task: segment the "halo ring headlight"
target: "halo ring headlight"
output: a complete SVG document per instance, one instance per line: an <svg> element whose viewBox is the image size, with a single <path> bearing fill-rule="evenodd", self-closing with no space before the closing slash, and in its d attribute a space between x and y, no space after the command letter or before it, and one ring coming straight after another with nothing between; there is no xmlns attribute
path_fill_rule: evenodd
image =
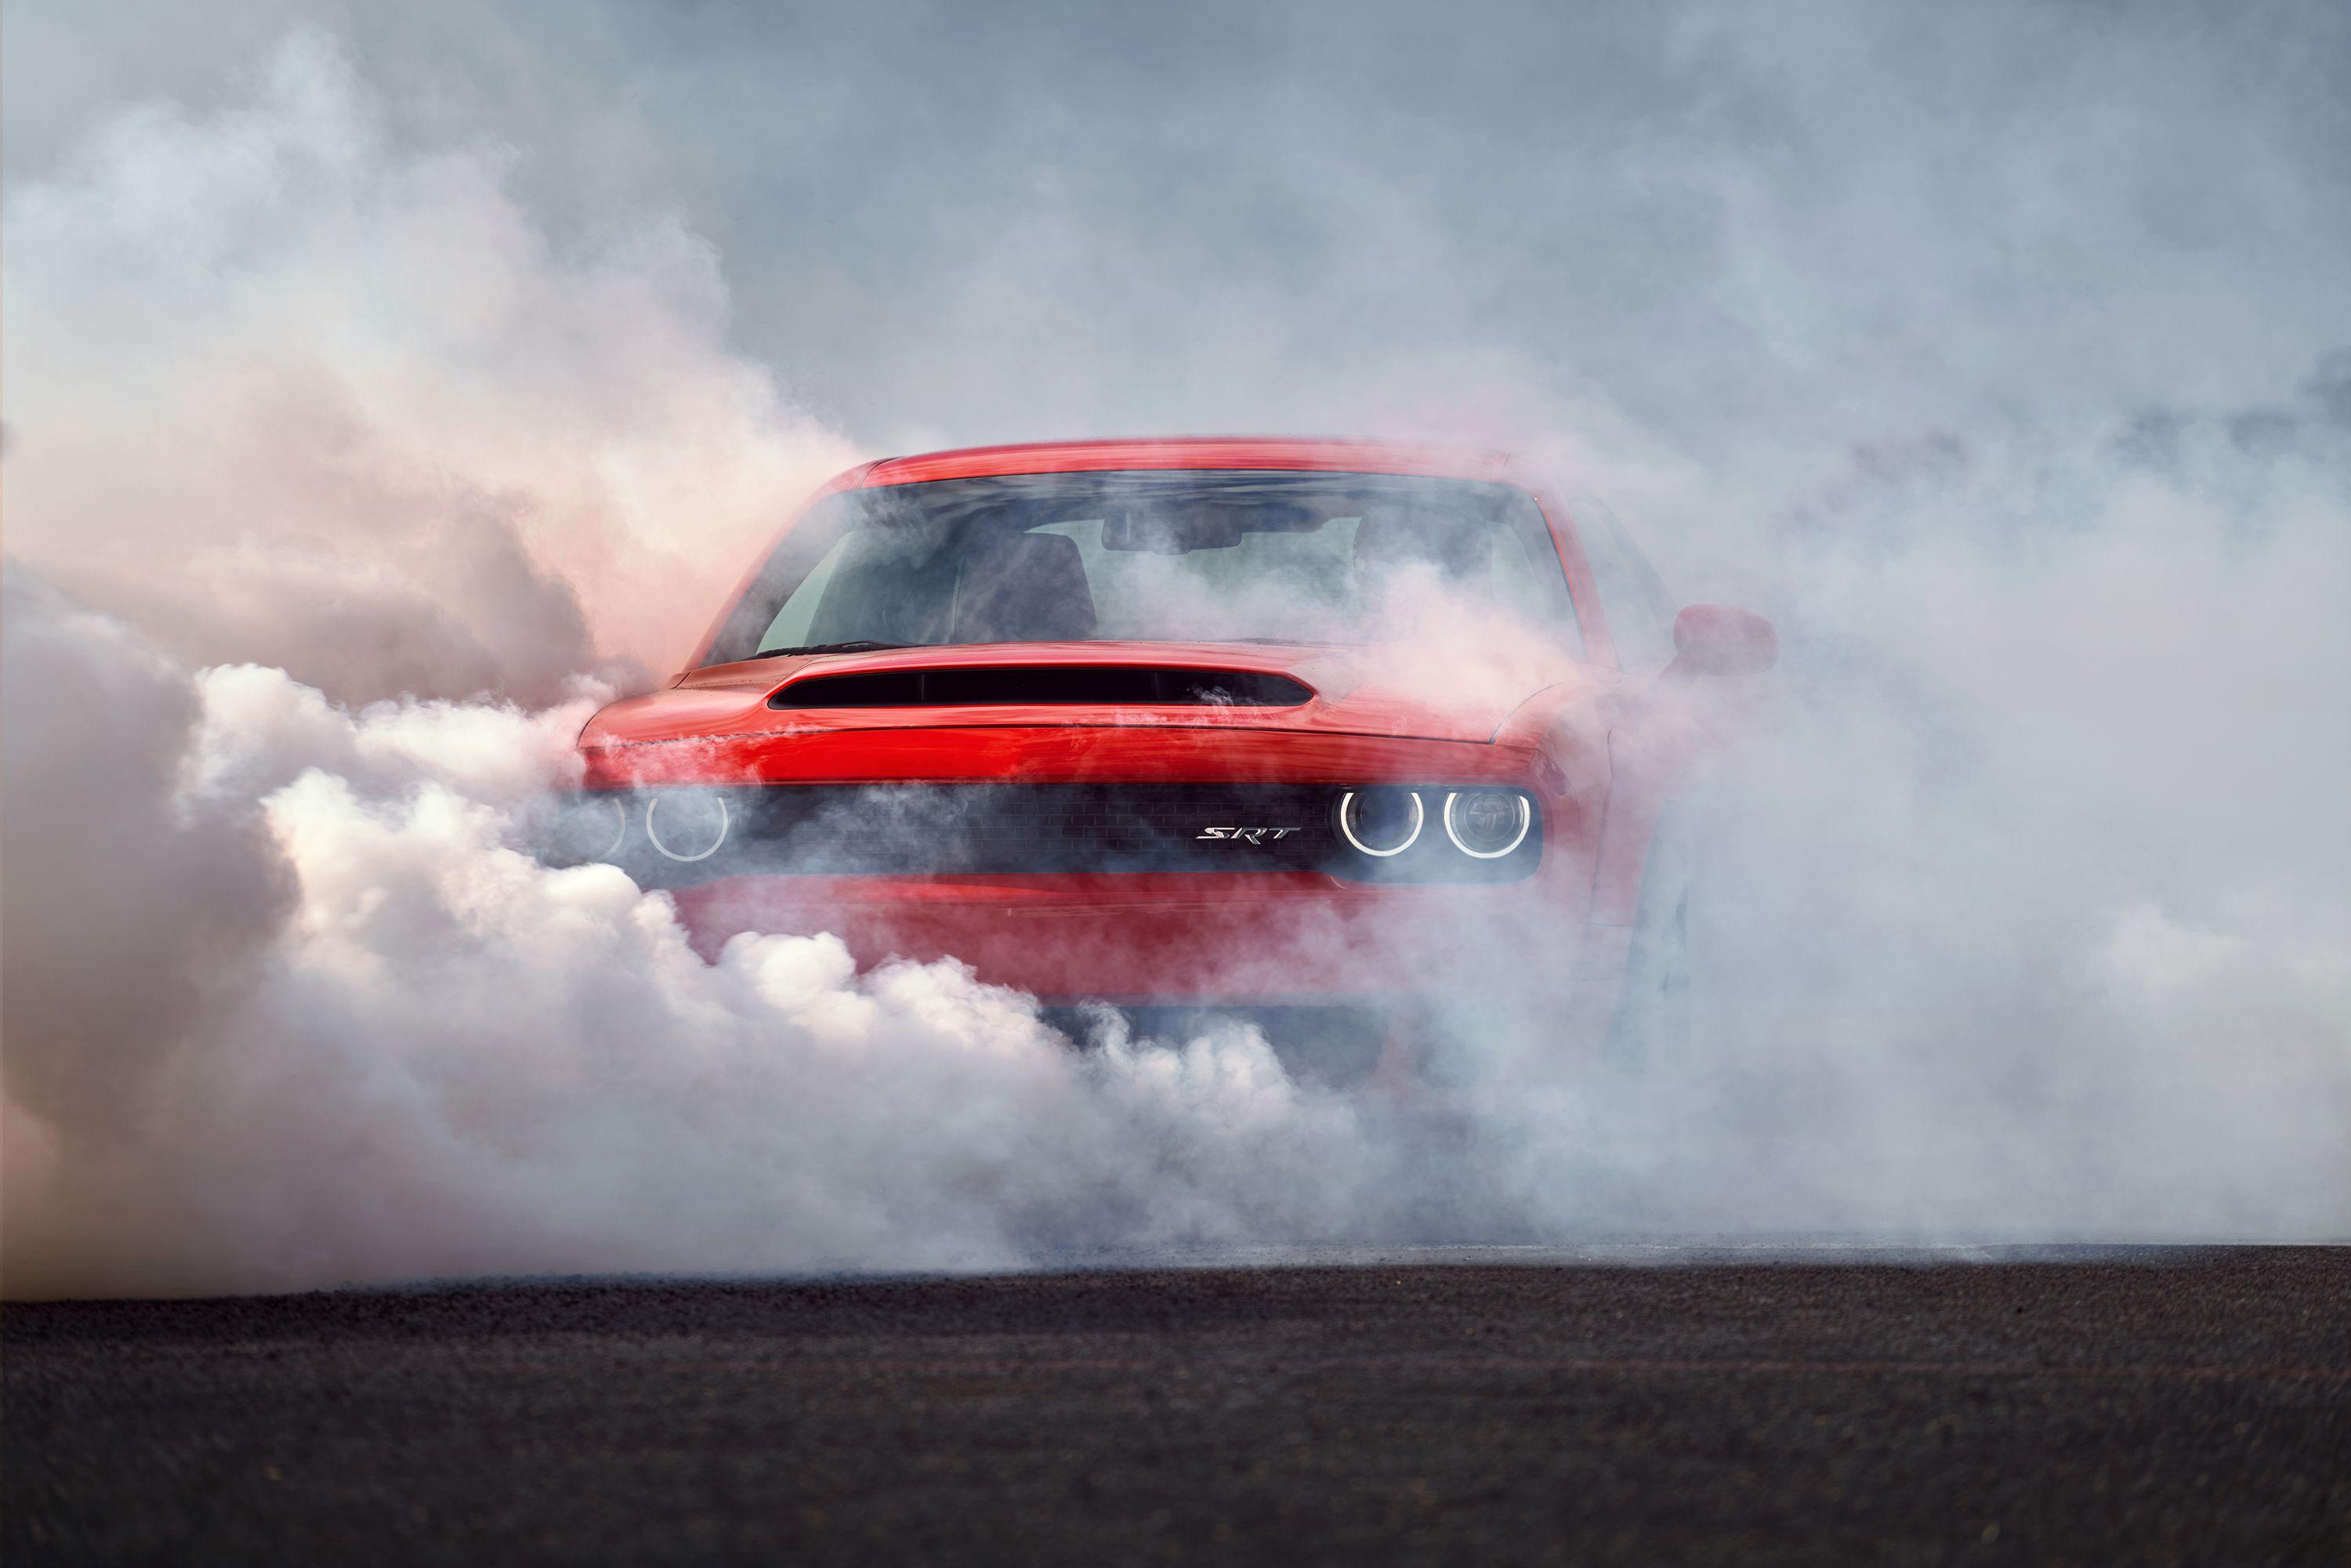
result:
<svg viewBox="0 0 2351 1568"><path fill-rule="evenodd" d="M627 836L628 816L625 804L618 796L605 793L585 793L557 802L549 847L567 863L607 861L617 853Z"/></svg>
<svg viewBox="0 0 2351 1568"><path fill-rule="evenodd" d="M657 795L646 807L645 833L655 849L668 858L684 863L706 860L721 847L732 824L725 797L714 794L702 796ZM684 800L698 807L705 803L716 810L716 831L709 833L706 845L692 852L687 852L704 825L673 824L672 834L682 841L676 848L664 840L658 822L661 809L674 800Z"/></svg>
<svg viewBox="0 0 2351 1568"><path fill-rule="evenodd" d="M1447 792L1442 814L1447 834L1456 849L1473 859L1487 860L1501 859L1519 848L1531 831L1532 809L1525 794L1493 790ZM1489 843L1499 841L1501 831L1507 831L1509 819L1506 814L1493 832L1480 831L1475 824L1470 833L1465 836L1460 819L1465 793L1472 798L1470 809L1482 810L1499 798L1516 809L1516 831L1498 848L1474 848L1469 841L1473 836Z"/></svg>
<svg viewBox="0 0 2351 1568"><path fill-rule="evenodd" d="M1401 853L1417 841L1424 824L1425 811L1418 790L1407 791L1410 807L1410 828L1402 841L1388 848L1374 848L1358 837L1351 821L1357 791L1348 790L1342 795L1337 810L1337 821L1341 832L1350 845L1359 852L1375 858L1388 858Z"/></svg>

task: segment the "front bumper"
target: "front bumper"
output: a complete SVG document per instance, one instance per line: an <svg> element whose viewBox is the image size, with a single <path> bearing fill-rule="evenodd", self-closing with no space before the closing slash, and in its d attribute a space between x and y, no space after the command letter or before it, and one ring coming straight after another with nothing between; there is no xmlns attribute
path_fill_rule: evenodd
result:
<svg viewBox="0 0 2351 1568"><path fill-rule="evenodd" d="M1577 961L1574 929L1581 914L1547 876L1502 886L1364 886L1311 872L994 876L735 876L672 894L697 949L711 957L738 933L836 934L863 968L893 959L964 961L982 979L1055 1000L1285 1002L1349 998L1377 1002L1410 997L1565 994Z"/></svg>

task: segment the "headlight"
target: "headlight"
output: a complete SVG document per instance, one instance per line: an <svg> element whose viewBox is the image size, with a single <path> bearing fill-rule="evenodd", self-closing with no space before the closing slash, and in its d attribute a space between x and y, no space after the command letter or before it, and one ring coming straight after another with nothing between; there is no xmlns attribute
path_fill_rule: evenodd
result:
<svg viewBox="0 0 2351 1568"><path fill-rule="evenodd" d="M1527 797L1514 790L1477 789L1447 793L1443 812L1446 832L1457 849L1477 860L1501 859L1523 842L1531 826L1532 808Z"/></svg>
<svg viewBox="0 0 2351 1568"><path fill-rule="evenodd" d="M1339 830L1349 844L1361 852L1379 859L1397 855L1416 842L1424 823L1424 808L1418 791L1386 788L1346 791L1340 800L1337 813Z"/></svg>
<svg viewBox="0 0 2351 1568"><path fill-rule="evenodd" d="M646 805L646 835L657 851L672 860L688 862L701 861L715 853L725 841L729 826L729 812L724 797L714 793L681 792L657 795Z"/></svg>
<svg viewBox="0 0 2351 1568"><path fill-rule="evenodd" d="M583 863L608 859L617 852L627 833L627 815L622 798L609 794L583 794L558 801L547 831L546 852L560 863Z"/></svg>

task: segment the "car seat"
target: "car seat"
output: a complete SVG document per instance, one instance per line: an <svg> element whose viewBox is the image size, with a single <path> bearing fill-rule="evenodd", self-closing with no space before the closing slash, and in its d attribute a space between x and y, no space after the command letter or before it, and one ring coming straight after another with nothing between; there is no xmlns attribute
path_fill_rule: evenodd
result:
<svg viewBox="0 0 2351 1568"><path fill-rule="evenodd" d="M1095 632L1098 617L1077 541L1062 534L1016 532L988 536L964 555L956 586L947 641L957 643L1090 640Z"/></svg>

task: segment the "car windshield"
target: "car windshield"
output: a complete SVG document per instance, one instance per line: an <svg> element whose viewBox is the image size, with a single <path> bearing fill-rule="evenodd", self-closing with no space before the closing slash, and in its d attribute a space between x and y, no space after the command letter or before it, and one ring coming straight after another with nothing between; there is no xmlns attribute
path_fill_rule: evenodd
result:
<svg viewBox="0 0 2351 1568"><path fill-rule="evenodd" d="M1438 478L1319 472L1123 471L967 478L837 492L821 499L780 544L721 631L709 663L819 650L1041 641L1376 642L1425 633L1432 604L1461 625L1510 622L1573 644L1574 617L1558 552L1532 497L1511 486Z"/></svg>

